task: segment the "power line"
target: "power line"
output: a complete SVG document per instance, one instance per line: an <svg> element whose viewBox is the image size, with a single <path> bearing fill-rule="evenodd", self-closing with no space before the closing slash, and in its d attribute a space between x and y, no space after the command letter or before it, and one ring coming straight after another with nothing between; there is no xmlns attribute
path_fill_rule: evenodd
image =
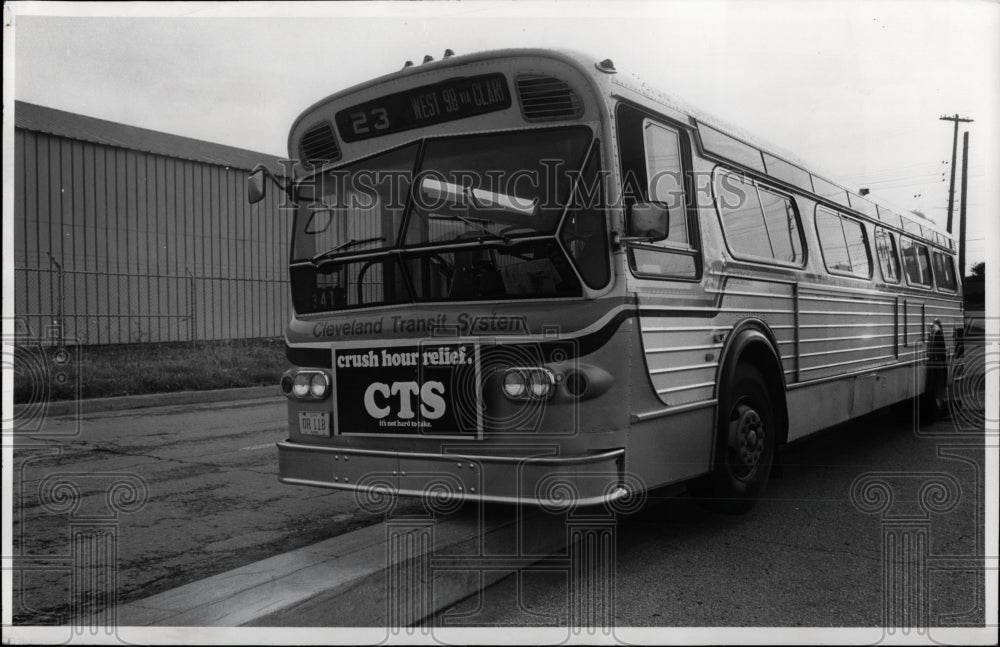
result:
<svg viewBox="0 0 1000 647"><path fill-rule="evenodd" d="M916 169L922 167L931 167L938 168L940 164L932 162L922 162L898 166L888 167L880 169L873 169L868 171L851 174L844 176L846 178L875 176L887 173L893 173L910 169ZM946 162L941 162L941 164L946 164Z"/></svg>

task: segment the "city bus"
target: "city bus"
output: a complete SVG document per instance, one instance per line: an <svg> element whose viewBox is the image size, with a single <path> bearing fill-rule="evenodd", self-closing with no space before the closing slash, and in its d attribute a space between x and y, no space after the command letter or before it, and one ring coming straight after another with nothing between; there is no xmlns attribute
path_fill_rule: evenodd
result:
<svg viewBox="0 0 1000 647"><path fill-rule="evenodd" d="M297 166L288 180L259 167L248 177L248 199L259 202L270 185L282 191L291 229L289 272L293 309L285 339L291 368L280 381L288 406L288 438L278 443L279 481L379 496L420 496L448 502L471 500L543 506L615 505L653 488L684 483L694 495L727 511L745 511L763 494L778 447L896 403L930 416L942 409L963 316L953 237L925 218L893 210L816 172L803 162L618 71L612 62L566 52L526 49L434 58L323 98L296 118L287 147Z"/></svg>

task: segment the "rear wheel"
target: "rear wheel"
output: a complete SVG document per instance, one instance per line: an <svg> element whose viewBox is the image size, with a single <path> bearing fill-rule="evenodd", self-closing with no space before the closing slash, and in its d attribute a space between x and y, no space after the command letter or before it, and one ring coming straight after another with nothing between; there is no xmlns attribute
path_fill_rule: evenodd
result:
<svg viewBox="0 0 1000 647"><path fill-rule="evenodd" d="M772 468L777 437L777 424L772 402L762 374L751 366L742 364L737 367L729 392L721 394L717 418L713 471L695 484L694 490L706 506L723 513L737 514L749 510L763 492Z"/></svg>

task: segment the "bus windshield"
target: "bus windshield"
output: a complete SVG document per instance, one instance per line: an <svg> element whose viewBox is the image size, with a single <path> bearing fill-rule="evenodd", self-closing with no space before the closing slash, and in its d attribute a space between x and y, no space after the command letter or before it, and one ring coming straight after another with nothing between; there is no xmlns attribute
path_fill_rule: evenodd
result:
<svg viewBox="0 0 1000 647"><path fill-rule="evenodd" d="M431 139L396 149L320 174L311 185L299 185L300 205L294 226L292 276L294 305L300 314L358 307L429 301L568 297L581 295L581 285L571 265L582 263L581 240L589 240L576 230L604 228L600 210L584 210L570 197L581 172L596 175L596 154L583 170L591 135L589 129L576 127ZM563 228L577 233L577 237L563 242L570 256L554 238L568 205L571 223ZM597 243L591 246L594 254L606 255L605 235L589 233ZM608 261L596 259L590 263L600 271Z"/></svg>
<svg viewBox="0 0 1000 647"><path fill-rule="evenodd" d="M491 239L508 242L513 238L554 234L589 143L590 131L584 128L557 129L476 135L426 140L423 145L411 144L321 174L310 185L299 187L301 199L294 229L293 261L325 262L340 255L355 255L395 247L423 247Z"/></svg>

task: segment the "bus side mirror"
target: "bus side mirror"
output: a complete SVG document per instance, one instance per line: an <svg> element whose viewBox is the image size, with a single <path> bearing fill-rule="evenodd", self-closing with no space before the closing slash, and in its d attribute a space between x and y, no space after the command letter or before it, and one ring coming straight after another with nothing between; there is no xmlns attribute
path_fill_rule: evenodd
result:
<svg viewBox="0 0 1000 647"><path fill-rule="evenodd" d="M259 167L251 172L247 179L247 199L250 204L255 204L263 200L266 194L265 178L263 169Z"/></svg>
<svg viewBox="0 0 1000 647"><path fill-rule="evenodd" d="M655 242L664 240L668 237L670 218L669 211L666 204L657 202L637 203L631 206L628 212L627 223L627 237L621 238L622 242Z"/></svg>

